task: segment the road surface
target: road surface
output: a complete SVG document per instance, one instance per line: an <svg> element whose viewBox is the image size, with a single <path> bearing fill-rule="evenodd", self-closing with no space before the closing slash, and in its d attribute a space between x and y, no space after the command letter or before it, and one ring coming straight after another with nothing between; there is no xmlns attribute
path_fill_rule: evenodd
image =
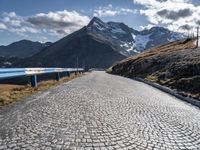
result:
<svg viewBox="0 0 200 150"><path fill-rule="evenodd" d="M200 109L171 96L148 85L129 79L117 76L107 74L103 72L92 72L92 73L52 88L46 91L38 93L21 102L12 105L0 111L0 149L43 149L47 150L56 149L104 150L117 149L137 149L141 150L152 149L192 149L190 150L200 149Z"/></svg>

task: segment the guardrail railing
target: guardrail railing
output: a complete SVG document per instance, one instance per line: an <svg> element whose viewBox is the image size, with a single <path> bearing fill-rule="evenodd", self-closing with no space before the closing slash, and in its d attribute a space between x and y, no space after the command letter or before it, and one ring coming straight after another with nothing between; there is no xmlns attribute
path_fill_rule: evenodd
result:
<svg viewBox="0 0 200 150"><path fill-rule="evenodd" d="M84 69L82 68L1 68L0 71L0 80L10 78L25 76L30 76L31 82L31 86L33 87L37 87L37 75L52 73L56 73L56 80L58 81L60 78L60 73L65 72L69 77L70 73L76 72L74 73L80 72L84 72Z"/></svg>

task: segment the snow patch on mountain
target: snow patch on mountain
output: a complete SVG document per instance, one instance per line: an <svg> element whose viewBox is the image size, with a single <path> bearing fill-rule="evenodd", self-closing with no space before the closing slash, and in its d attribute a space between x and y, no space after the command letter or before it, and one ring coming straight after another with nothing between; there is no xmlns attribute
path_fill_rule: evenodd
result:
<svg viewBox="0 0 200 150"><path fill-rule="evenodd" d="M147 35L138 35L135 37L136 47L137 50L144 50L145 49L147 44L150 40L150 38L149 38L151 34Z"/></svg>
<svg viewBox="0 0 200 150"><path fill-rule="evenodd" d="M102 31L106 28L101 27L100 25L95 22L94 23L94 24L97 28L98 30Z"/></svg>
<svg viewBox="0 0 200 150"><path fill-rule="evenodd" d="M182 34L170 31L169 30L162 27L152 27L152 28L148 30L138 31L133 29L129 27L123 23L114 22L110 22L106 23L101 20L98 18L94 17L88 25L87 28L89 33L99 40L110 45L111 46L117 51L121 54L128 56L132 55L136 53L139 53L147 49L173 41L178 40L184 38Z"/></svg>
<svg viewBox="0 0 200 150"><path fill-rule="evenodd" d="M126 32L119 28L114 28L116 29L112 29L111 32L116 33L120 33L125 34Z"/></svg>
<svg viewBox="0 0 200 150"><path fill-rule="evenodd" d="M128 52L133 51L134 47L135 47L135 43L131 42L126 43L125 41L124 43L120 45L121 47L126 49Z"/></svg>
<svg viewBox="0 0 200 150"><path fill-rule="evenodd" d="M171 32L171 35L168 39L169 42L172 42L178 39L181 39L185 37L183 34L179 33L175 33Z"/></svg>
<svg viewBox="0 0 200 150"><path fill-rule="evenodd" d="M136 36L136 35L132 33L131 35L132 35L133 40L135 40Z"/></svg>

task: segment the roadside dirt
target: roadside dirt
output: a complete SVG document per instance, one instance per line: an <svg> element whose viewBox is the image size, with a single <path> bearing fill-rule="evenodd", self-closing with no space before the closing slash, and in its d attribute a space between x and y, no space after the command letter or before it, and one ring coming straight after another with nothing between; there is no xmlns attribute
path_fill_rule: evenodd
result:
<svg viewBox="0 0 200 150"><path fill-rule="evenodd" d="M76 74L71 74L70 77L64 77L59 80L60 81L52 80L42 81L38 83L38 87L36 88L32 88L30 84L24 85L20 85L4 84L0 84L0 108L1 108L6 105L11 104L11 103L19 101L32 94L36 93L36 92L45 90L51 87L62 83L65 82L72 80L85 74L80 74L74 75Z"/></svg>

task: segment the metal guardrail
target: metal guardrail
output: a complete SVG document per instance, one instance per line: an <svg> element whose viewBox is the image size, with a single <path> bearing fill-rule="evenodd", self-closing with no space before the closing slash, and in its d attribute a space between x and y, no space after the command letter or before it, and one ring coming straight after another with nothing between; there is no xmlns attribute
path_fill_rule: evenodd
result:
<svg viewBox="0 0 200 150"><path fill-rule="evenodd" d="M62 72L66 72L69 76L71 72L82 72L85 70L82 68L0 68L0 80L10 78L25 76L30 76L31 78L31 86L33 87L37 87L37 75L52 73L56 73L56 80L59 80L60 78L60 73Z"/></svg>

